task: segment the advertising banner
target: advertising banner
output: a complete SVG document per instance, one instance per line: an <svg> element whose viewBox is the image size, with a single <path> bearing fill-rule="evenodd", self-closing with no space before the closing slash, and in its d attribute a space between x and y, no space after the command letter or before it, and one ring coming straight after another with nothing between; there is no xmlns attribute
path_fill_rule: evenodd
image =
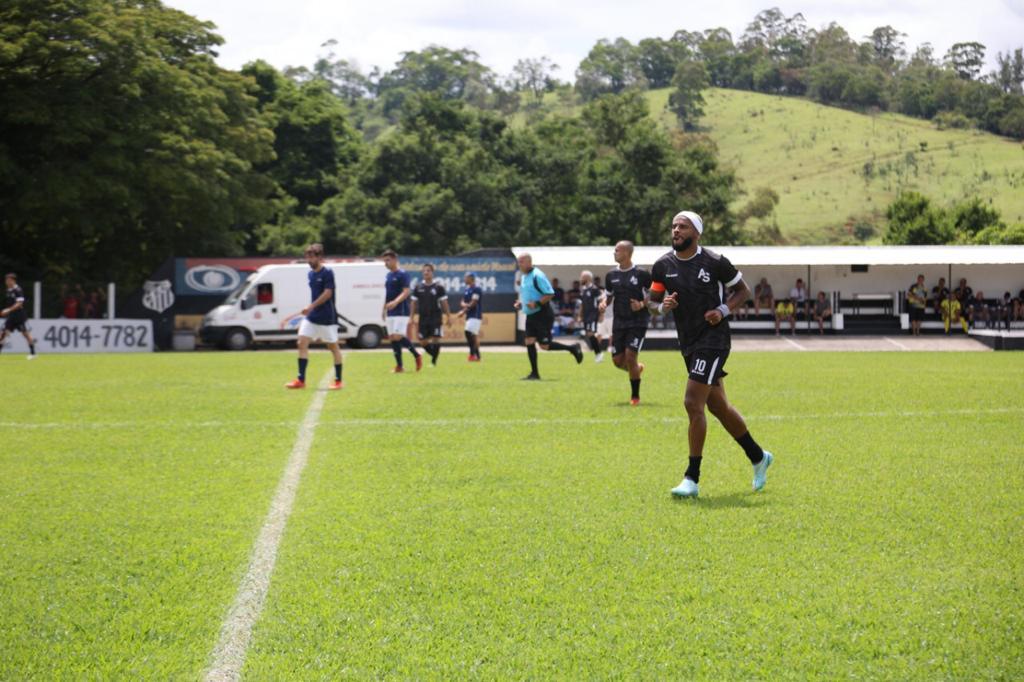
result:
<svg viewBox="0 0 1024 682"><path fill-rule="evenodd" d="M105 353L150 352L154 350L153 322L148 319L32 319L28 321L29 332L35 341L37 354L65 353ZM3 349L4 353L28 353L28 345L21 332L17 332L8 337Z"/></svg>

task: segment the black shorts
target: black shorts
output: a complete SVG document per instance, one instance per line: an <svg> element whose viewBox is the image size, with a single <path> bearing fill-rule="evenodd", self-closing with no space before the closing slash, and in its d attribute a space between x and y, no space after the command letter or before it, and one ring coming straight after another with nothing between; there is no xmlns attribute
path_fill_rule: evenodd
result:
<svg viewBox="0 0 1024 682"><path fill-rule="evenodd" d="M634 328L613 329L611 344L610 349L613 356L623 353L628 349L630 349L637 353L641 350L647 329L640 327L632 327Z"/></svg>
<svg viewBox="0 0 1024 682"><path fill-rule="evenodd" d="M525 336L528 338L533 338L545 346L551 342L551 334L554 321L554 314L549 305L543 305L540 310L526 317Z"/></svg>
<svg viewBox="0 0 1024 682"><path fill-rule="evenodd" d="M683 356L691 380L708 385L719 385L720 379L728 375L723 369L729 354L729 350L699 349L688 355Z"/></svg>
<svg viewBox="0 0 1024 682"><path fill-rule="evenodd" d="M912 306L909 309L909 319L912 321L923 321L925 316L925 311L923 308L919 308Z"/></svg>
<svg viewBox="0 0 1024 682"><path fill-rule="evenodd" d="M596 318L592 320L583 320L583 328L586 333L591 334L596 334L598 329L599 322Z"/></svg>
<svg viewBox="0 0 1024 682"><path fill-rule="evenodd" d="M9 316L4 319L4 330L7 332L17 332L27 333L26 317L18 316Z"/></svg>
<svg viewBox="0 0 1024 682"><path fill-rule="evenodd" d="M424 339L443 336L443 332L441 322L437 321L420 321L418 325L418 339Z"/></svg>

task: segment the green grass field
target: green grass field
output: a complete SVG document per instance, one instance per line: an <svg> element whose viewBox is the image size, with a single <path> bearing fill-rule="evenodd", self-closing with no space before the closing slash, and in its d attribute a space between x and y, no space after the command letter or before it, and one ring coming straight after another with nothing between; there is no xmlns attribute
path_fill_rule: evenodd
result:
<svg viewBox="0 0 1024 682"><path fill-rule="evenodd" d="M738 353L729 360L728 390L759 442L777 455L764 493L752 494L748 460L716 422L710 426L699 500L675 501L667 493L682 477L687 453L681 403L684 373L677 353L647 351L642 405L628 407L628 381L609 364L576 366L567 354L541 354L542 384L517 381L529 369L524 355L485 353L479 366L453 350L419 374L391 375L389 354L348 354L344 391L328 394L244 668L244 679L435 678L708 678L1020 679L1024 674L1024 403L1024 355L1011 353ZM294 353L254 352L22 358L0 355L4 399L0 441L0 679L201 679L314 391L287 392L280 387L294 373ZM311 379L329 370L328 354L314 353Z"/></svg>

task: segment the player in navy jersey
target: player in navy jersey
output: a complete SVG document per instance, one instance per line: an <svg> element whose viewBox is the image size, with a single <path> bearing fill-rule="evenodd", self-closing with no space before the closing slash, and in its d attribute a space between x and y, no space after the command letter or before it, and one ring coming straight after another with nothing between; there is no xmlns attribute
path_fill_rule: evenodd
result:
<svg viewBox="0 0 1024 682"><path fill-rule="evenodd" d="M434 280L434 265L429 263L423 265L421 282L414 288L411 298L411 317L418 317L418 337L426 352L430 355L432 366L436 366L440 351L440 342L443 335L442 324L442 311L445 326L451 326L449 305L445 288L438 282Z"/></svg>
<svg viewBox="0 0 1024 682"><path fill-rule="evenodd" d="M400 373L404 371L402 359L402 349L406 347L414 357L417 371L422 368L422 358L413 345L407 335L410 318L410 309L411 283L408 274L399 267L398 257L395 251L388 249L381 256L388 271L385 284L386 301L381 315L386 321L389 338L396 363L393 373Z"/></svg>
<svg viewBox="0 0 1024 682"><path fill-rule="evenodd" d="M27 314L25 306L25 296L23 290L17 283L17 277L15 273L7 273L5 277L6 290L4 307L0 312L0 317L4 318L4 324L0 334L0 351L9 335L13 335L15 331L22 333L28 343L30 351L28 359L34 359L36 355L34 340L27 328Z"/></svg>
<svg viewBox="0 0 1024 682"><path fill-rule="evenodd" d="M602 290L594 284L593 274L588 270L583 270L580 277L580 302L577 314L577 320L582 326L587 344L595 354L595 362L599 363L603 360L604 342L599 333L599 326L602 314L600 303L603 297Z"/></svg>
<svg viewBox="0 0 1024 682"><path fill-rule="evenodd" d="M659 312L671 311L674 317L681 350L689 373L684 402L689 419L689 462L683 481L670 492L676 497L696 497L707 427L705 405L744 450L754 468L753 489L758 492L765 486L767 469L773 461L772 454L762 449L752 438L742 416L728 401L724 387L725 365L731 345L728 318L731 312L749 299L750 291L742 276L728 259L700 246L703 224L699 214L683 210L674 217L672 225L672 250L657 260L652 269L651 306L657 305Z"/></svg>
<svg viewBox="0 0 1024 682"><path fill-rule="evenodd" d="M646 290L650 288L652 282L650 273L635 266L631 261L634 248L632 242L623 240L617 243L614 250L614 258L618 266L605 277L605 295L599 306L602 313L610 304L614 312L613 330L611 347L612 357L615 366L629 373L631 389L631 405L639 405L641 377L645 365L638 362L638 356L643 344L650 316L647 305Z"/></svg>
<svg viewBox="0 0 1024 682"><path fill-rule="evenodd" d="M306 248L305 255L309 265L308 282L311 293L311 303L302 310L303 318L298 331L298 377L285 385L288 389L301 389L305 387L305 383L309 346L312 340L318 339L325 342L334 358L335 378L328 386L328 390L337 390L342 388L342 355L338 344L337 317L335 302L336 285L333 271L324 264L324 250L321 244L315 243Z"/></svg>
<svg viewBox="0 0 1024 682"><path fill-rule="evenodd" d="M465 316L466 320L465 327L465 335L469 349L468 362L479 362L481 358L479 346L479 335L482 322L483 302L482 289L476 285L475 273L469 272L464 276L465 287L463 291L460 309L456 314L457 317Z"/></svg>

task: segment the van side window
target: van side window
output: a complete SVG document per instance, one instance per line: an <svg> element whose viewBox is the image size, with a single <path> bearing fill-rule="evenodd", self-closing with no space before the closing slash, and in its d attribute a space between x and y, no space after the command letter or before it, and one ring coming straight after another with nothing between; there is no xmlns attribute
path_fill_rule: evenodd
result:
<svg viewBox="0 0 1024 682"><path fill-rule="evenodd" d="M262 283L257 285L257 304L261 305L273 303L273 283Z"/></svg>

